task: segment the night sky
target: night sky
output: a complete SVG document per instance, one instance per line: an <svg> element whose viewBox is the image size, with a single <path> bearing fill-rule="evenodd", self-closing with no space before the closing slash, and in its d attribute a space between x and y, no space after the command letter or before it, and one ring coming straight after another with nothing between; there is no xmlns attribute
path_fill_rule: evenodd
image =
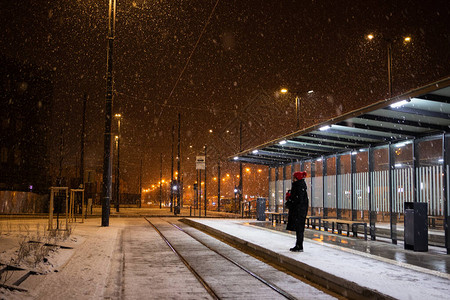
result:
<svg viewBox="0 0 450 300"><path fill-rule="evenodd" d="M116 38L114 44L114 113L123 113L121 154L122 174L129 192L137 192L140 159L144 165L143 187L159 180L159 155L163 152L164 178L170 175L172 127L177 125L177 115L181 112L182 166L187 182L194 171L193 157L202 151L202 145L207 144L211 164L239 151L239 120L243 128L243 150L293 131L296 127L294 94L279 95L279 88L286 87L302 96L301 112L302 126L310 125L383 99L388 95L386 39L393 39L393 95L398 94L450 75L450 6L447 1L370 1L283 1L249 1L203 0L179 1L117 0ZM79 164L82 104L83 93L88 93L85 169L102 169L104 114L106 87L106 46L108 1L54 1L24 0L20 1L2 1L0 12L0 51L2 56L15 61L28 63L53 71L54 93L51 159L55 170L59 155L59 133L62 129L65 142L63 154L65 169L74 173ZM368 41L365 37L369 32L383 38ZM404 44L401 39L408 34L412 37L412 43ZM224 164L224 172L237 172L228 164ZM305 96L308 90L316 91L312 96Z"/></svg>

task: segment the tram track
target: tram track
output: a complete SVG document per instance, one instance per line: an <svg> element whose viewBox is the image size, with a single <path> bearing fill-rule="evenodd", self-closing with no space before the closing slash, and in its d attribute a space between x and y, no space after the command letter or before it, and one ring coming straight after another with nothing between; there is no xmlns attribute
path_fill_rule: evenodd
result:
<svg viewBox="0 0 450 300"><path fill-rule="evenodd" d="M190 264L184 257L184 256L180 254L170 242L164 235L148 218L144 217L144 218L155 230L161 237L169 247L180 259L186 266L189 270L197 279L211 296L215 299L220 299L218 296L205 280L204 280L202 276L200 276Z"/></svg>
<svg viewBox="0 0 450 300"><path fill-rule="evenodd" d="M255 294L250 297L255 297L257 292L266 291L262 294L264 298L297 299L304 298L305 294L300 297L296 294L281 287L276 283L257 274L259 272L252 269L255 268L261 272L261 267L247 267L233 258L233 254L227 255L217 250L214 246L190 233L174 223L164 220L172 229L182 233L188 237L193 242L197 243L203 247L203 255L206 257L213 256L217 263L217 269L225 268L226 273L235 274L239 271L241 273L245 273L248 278L241 274L238 283L238 290L248 285L254 286ZM205 272L193 258L191 254L182 253L177 247L176 243L170 241L174 238L174 233L167 228L161 229L161 224L155 224L149 218L144 218L155 230L169 247L180 259L203 286L213 299L217 299L235 297L228 293L227 287L217 284L217 280L216 276L221 278L226 275L212 272ZM279 272L278 277L290 276L279 270L271 269L267 272L274 273ZM332 298L332 296L324 294L323 291L313 293L323 293L321 298ZM259 282L264 288L255 283ZM241 251L234 249L235 253ZM243 293L242 297L248 298ZM246 289L251 292L253 289ZM228 282L225 284L233 284ZM306 282L301 284L306 285Z"/></svg>

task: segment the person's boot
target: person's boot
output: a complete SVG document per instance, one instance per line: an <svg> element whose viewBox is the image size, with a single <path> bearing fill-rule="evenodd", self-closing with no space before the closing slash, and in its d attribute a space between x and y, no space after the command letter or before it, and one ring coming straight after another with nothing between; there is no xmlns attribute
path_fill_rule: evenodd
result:
<svg viewBox="0 0 450 300"><path fill-rule="evenodd" d="M303 252L303 248L297 245L293 248L290 248L290 251L295 252Z"/></svg>

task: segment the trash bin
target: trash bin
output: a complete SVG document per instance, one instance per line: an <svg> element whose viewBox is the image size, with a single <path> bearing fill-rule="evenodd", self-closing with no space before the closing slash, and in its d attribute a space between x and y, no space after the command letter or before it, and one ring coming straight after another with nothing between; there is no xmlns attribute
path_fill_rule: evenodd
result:
<svg viewBox="0 0 450 300"><path fill-rule="evenodd" d="M428 251L428 244L427 203L413 202L405 202L404 205L405 210L404 213L404 248L410 250L424 252Z"/></svg>
<svg viewBox="0 0 450 300"><path fill-rule="evenodd" d="M257 220L260 221L265 221L266 219L265 211L266 209L266 198L257 198L256 203L256 212Z"/></svg>

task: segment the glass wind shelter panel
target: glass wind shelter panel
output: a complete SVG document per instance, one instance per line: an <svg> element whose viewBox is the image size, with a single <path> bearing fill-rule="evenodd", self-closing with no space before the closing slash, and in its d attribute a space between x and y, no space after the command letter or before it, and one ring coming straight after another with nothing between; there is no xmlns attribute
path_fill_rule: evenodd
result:
<svg viewBox="0 0 450 300"><path fill-rule="evenodd" d="M280 173L278 179L276 183L276 189L277 193L276 198L276 209L279 209L283 204L284 192L283 185L283 181L281 171L281 167L280 169Z"/></svg>
<svg viewBox="0 0 450 300"><path fill-rule="evenodd" d="M275 172L275 168L270 168L269 174L270 179L269 186L269 211L273 211L275 206L275 195L276 191Z"/></svg>
<svg viewBox="0 0 450 300"><path fill-rule="evenodd" d="M442 137L425 140L418 142L418 162L416 172L417 200L420 202L424 202L428 204L428 215L433 216L444 216L444 200L443 163L443 157L442 152L443 146L442 141Z"/></svg>
<svg viewBox="0 0 450 300"><path fill-rule="evenodd" d="M328 217L337 217L336 206L336 156L326 158L327 169L326 167L326 171L325 184L324 190L325 188L325 200L324 198L325 205L328 209Z"/></svg>
<svg viewBox="0 0 450 300"><path fill-rule="evenodd" d="M313 212L314 210L315 215L319 215L323 213L323 163L322 159L319 159L314 161L314 175L312 178L312 185L314 193L313 192L311 203L311 208Z"/></svg>
<svg viewBox="0 0 450 300"><path fill-rule="evenodd" d="M287 191L291 190L292 182L292 178L291 173L292 175L292 170L291 165L287 165L285 168L285 175L283 187L284 187L284 191L283 196L280 200L281 200L281 204L279 204L283 206L283 211L285 210L285 206L284 208L285 202L285 196L287 192Z"/></svg>
<svg viewBox="0 0 450 300"><path fill-rule="evenodd" d="M368 218L368 212L369 204L368 206L369 194L369 176L368 153L367 149L366 149L355 152L351 154L355 156L355 172L353 175L353 181L354 195L353 199L354 203L353 208L356 214L357 218L362 219Z"/></svg>
<svg viewBox="0 0 450 300"><path fill-rule="evenodd" d="M393 195L392 212L397 214L401 217L404 211L404 202L413 202L414 200L413 160L413 141L407 141L399 143L393 145L393 157L394 169L392 173L392 181Z"/></svg>
<svg viewBox="0 0 450 300"><path fill-rule="evenodd" d="M291 165L287 165L285 168L284 188L284 195L285 195L287 191L291 189L292 183L292 170Z"/></svg>
<svg viewBox="0 0 450 300"><path fill-rule="evenodd" d="M341 212L342 216L346 218L351 218L351 202L352 198L351 193L351 153L345 154L340 156L339 163L339 173L337 183L338 181L338 196L337 194L338 200L338 208Z"/></svg>
<svg viewBox="0 0 450 300"><path fill-rule="evenodd" d="M308 195L309 207L311 207L312 195L312 188L311 165L312 165L310 161L308 161L303 163L303 171L307 172L307 176L305 179L306 184L308 188Z"/></svg>
<svg viewBox="0 0 450 300"><path fill-rule="evenodd" d="M377 221L385 222L389 222L389 146L382 146L384 147L377 148L373 150L373 171L371 175L372 189L371 191L372 195L372 210L376 212L377 217Z"/></svg>

